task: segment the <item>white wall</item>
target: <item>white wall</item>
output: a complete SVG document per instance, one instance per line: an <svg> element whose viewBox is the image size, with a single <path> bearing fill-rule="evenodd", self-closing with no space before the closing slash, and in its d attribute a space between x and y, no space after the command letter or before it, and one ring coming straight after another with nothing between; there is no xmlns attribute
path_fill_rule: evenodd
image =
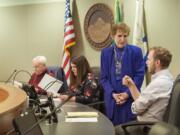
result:
<svg viewBox="0 0 180 135"><path fill-rule="evenodd" d="M42 4L24 5L5 7L0 7L0 61L1 65L0 70L0 80L6 80L11 72L15 69L26 69L32 72L31 61L34 56L39 55L45 55L48 59L48 65L60 65L61 61L61 55L63 43L64 16L65 6L65 0L60 2L46 3ZM170 68L175 77L179 72L180 63L178 59L179 55L180 38L178 36L180 29L179 25L180 23L180 0L145 0L145 11L147 24L147 28L149 43L150 47L155 45L166 47L172 52L173 56L173 61ZM93 4L98 3L104 3L108 5L113 13L114 9L114 0L75 0L73 6L73 15L75 27L76 31L77 43L72 49L74 55L78 55L82 54L86 56L92 66L99 66L100 62L100 52L91 47L86 38L84 34L84 19L86 14L88 10ZM131 29L131 33L129 37L130 44L132 40L132 34L134 22L135 14L135 0L120 0L123 6L124 16L124 21L129 25Z"/></svg>
<svg viewBox="0 0 180 135"><path fill-rule="evenodd" d="M43 55L47 56L48 61L48 65L60 65L61 59L61 55L63 43L63 34L64 26L63 28L64 16L64 12L65 2L59 2L57 3L40 4L19 6L3 7L0 8L0 30L0 60L1 64L0 73L0 80L6 80L11 72L15 69L24 69L32 72L31 59L37 55ZM23 75L26 76L28 75Z"/></svg>
<svg viewBox="0 0 180 135"><path fill-rule="evenodd" d="M170 67L171 70L174 75L174 77L178 74L179 74L180 61L178 59L179 55L180 56L179 52L180 48L180 40L179 36L180 28L179 23L180 25L180 13L179 15L180 9L180 4L179 0L149 0L151 1L146 1L145 6L147 17L147 25L149 41L150 46L162 46L167 48L172 52L173 56L173 60Z"/></svg>

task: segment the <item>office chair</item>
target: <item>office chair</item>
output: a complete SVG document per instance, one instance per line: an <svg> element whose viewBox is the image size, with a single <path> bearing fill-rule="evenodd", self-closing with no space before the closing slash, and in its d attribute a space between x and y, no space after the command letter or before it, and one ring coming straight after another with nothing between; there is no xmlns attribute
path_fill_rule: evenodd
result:
<svg viewBox="0 0 180 135"><path fill-rule="evenodd" d="M167 123L161 123L163 122L159 123L158 123L153 126L152 127L148 135L180 135L180 131L176 127L172 125Z"/></svg>
<svg viewBox="0 0 180 135"><path fill-rule="evenodd" d="M164 116L163 121L177 127L179 130L180 128L180 118L179 120L180 109L179 104L180 106L180 75L178 75L175 80L172 91L168 106ZM140 122L136 121L132 121L134 122L129 122L121 125L121 126L123 129L125 133L125 135L133 135L132 131L127 129L129 128L127 127L140 126L151 126L157 123L153 122L143 121ZM144 134L144 135L148 133L147 132L145 133Z"/></svg>
<svg viewBox="0 0 180 135"><path fill-rule="evenodd" d="M59 91L57 92L62 93L66 92L67 89L68 91L68 87L65 75L63 68L56 66L49 66L48 69L49 72L54 74L55 76L54 77L63 82L63 84Z"/></svg>
<svg viewBox="0 0 180 135"><path fill-rule="evenodd" d="M93 107L101 112L105 114L104 101L103 89L101 85L100 84L100 68L95 66L96 67L91 67L91 69L95 77L98 81L98 89L97 87L98 91L97 95L98 93L98 99L97 103L94 103Z"/></svg>

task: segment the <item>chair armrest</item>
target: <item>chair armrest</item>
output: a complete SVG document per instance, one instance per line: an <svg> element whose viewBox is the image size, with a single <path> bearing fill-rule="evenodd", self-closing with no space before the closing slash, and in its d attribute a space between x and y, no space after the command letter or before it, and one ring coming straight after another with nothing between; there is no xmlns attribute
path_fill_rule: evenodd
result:
<svg viewBox="0 0 180 135"><path fill-rule="evenodd" d="M96 102L95 102L87 104L89 106L99 105L104 104L104 101L98 101Z"/></svg>
<svg viewBox="0 0 180 135"><path fill-rule="evenodd" d="M127 127L131 127L135 126L133 127L138 126L150 126L155 124L158 122L148 121L130 121L132 122L125 123L121 125L122 128L125 134L126 135L130 135L130 134L127 129Z"/></svg>

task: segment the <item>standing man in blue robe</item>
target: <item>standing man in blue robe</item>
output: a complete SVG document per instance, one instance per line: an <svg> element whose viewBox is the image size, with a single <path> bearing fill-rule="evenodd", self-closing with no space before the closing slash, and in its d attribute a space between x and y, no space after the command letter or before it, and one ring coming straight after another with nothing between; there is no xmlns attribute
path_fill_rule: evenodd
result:
<svg viewBox="0 0 180 135"><path fill-rule="evenodd" d="M122 78L126 75L130 76L134 81L139 90L141 86L144 78L144 72L145 64L143 60L143 57L142 52L140 48L136 46L130 45L127 42L127 38L129 34L130 30L128 26L124 23L119 23L121 24L116 24L112 26L111 34L114 41L111 46L106 48L102 50L101 55L101 84L104 90L104 96L106 112L107 117L111 120L114 125L117 125L131 121L136 119L136 116L132 114L131 109L131 105L133 101L130 91L127 87L122 85Z"/></svg>

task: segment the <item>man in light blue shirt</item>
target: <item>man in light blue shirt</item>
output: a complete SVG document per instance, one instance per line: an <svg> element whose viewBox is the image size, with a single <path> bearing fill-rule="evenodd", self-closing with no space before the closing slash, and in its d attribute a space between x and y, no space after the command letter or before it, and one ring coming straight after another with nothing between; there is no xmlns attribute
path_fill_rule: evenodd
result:
<svg viewBox="0 0 180 135"><path fill-rule="evenodd" d="M148 70L152 75L151 79L151 83L143 90L140 93L132 79L128 76L123 77L123 84L129 88L134 101L131 108L133 113L137 115L137 119L140 121L161 121L166 110L169 100L173 84L173 78L171 74L168 69L168 67L171 61L172 57L172 56L168 50L164 48L160 47L155 47L151 49L150 50L147 61L146 62L148 69Z"/></svg>
<svg viewBox="0 0 180 135"><path fill-rule="evenodd" d="M133 80L129 76L125 76L122 81L123 85L127 86L129 89L134 100L131 107L132 112L137 115L137 120L140 121L161 121L165 112L166 111L173 85L173 78L171 74L168 69L169 65L171 62L172 56L170 52L166 49L161 47L155 47L150 49L146 63L147 64L148 70L152 75L150 84L143 90L140 93L136 85ZM136 126L138 127L128 127L131 128L131 132L136 135L136 132L138 135L143 134L145 128L141 127ZM124 135L124 131L122 129L121 124L120 126L116 126L115 131L116 129L116 135Z"/></svg>

